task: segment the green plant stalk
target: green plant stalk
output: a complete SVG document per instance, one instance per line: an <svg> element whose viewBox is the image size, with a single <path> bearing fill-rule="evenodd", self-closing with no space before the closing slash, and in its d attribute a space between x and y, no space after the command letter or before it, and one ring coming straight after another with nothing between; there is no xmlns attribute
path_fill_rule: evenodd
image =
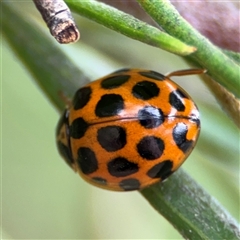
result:
<svg viewBox="0 0 240 240"><path fill-rule="evenodd" d="M204 74L200 76L200 77L204 83L208 88L211 92L225 113L235 124L239 129L240 127L240 99L236 98L232 93L228 91L221 85L217 82L213 80L210 76ZM228 56L238 64L239 60L239 54L229 51L225 51ZM198 62L197 62L193 59L186 58L188 64L193 67L197 67L201 68L201 67Z"/></svg>
<svg viewBox="0 0 240 240"><path fill-rule="evenodd" d="M235 52L228 50L223 50L223 53L233 60L239 65L240 65L240 53L239 52Z"/></svg>
<svg viewBox="0 0 240 240"><path fill-rule="evenodd" d="M196 50L196 48L183 43L179 40L161 31L157 28L151 26L137 19L130 15L120 11L103 3L96 1L92 0L78 1L73 1L69 0L71 1L66 1L69 6L71 10L81 15L101 24L122 34L132 38L148 44L182 56L190 54Z"/></svg>
<svg viewBox="0 0 240 240"><path fill-rule="evenodd" d="M211 196L206 193L206 191L196 184L193 179L190 177L180 169L172 175L168 180L163 183L156 184L148 188L143 189L141 193L157 211L161 213L167 220L171 222L184 238L189 239L240 239L239 231L237 224L221 206Z"/></svg>
<svg viewBox="0 0 240 240"><path fill-rule="evenodd" d="M175 37L188 44L196 47L197 51L188 58L192 58L199 63L202 67L207 69L210 76L216 81L222 85L231 92L238 98L240 98L240 66L231 59L224 54L220 49L215 46L207 39L194 29L188 22L183 19L172 5L168 0L157 1L153 0L137 0L144 10L168 33L172 36Z"/></svg>
<svg viewBox="0 0 240 240"><path fill-rule="evenodd" d="M193 235L191 231L186 231L186 229L190 230L194 232L195 239L213 239L211 236L219 236L214 239L220 239L224 236L228 239L238 239L236 224L232 218L226 214L224 209L215 202L206 192L202 190L195 181L190 179L181 169L164 183L155 185L145 189L141 192L155 208L164 216L177 228L179 232L191 239ZM2 29L4 36L17 55L34 77L48 97L58 108L61 111L64 107L61 100L58 95L58 91L64 91L65 94L72 95L75 91L82 75L72 63L68 63L69 59L52 43L53 40L44 36L34 23L28 19L28 21L24 20L24 15L19 12L13 10L15 4L2 3ZM211 227L205 233L206 223ZM200 212L199 216L193 215ZM11 21L8 20L11 15ZM204 210L204 214L200 214ZM197 221L195 226L196 217Z"/></svg>
<svg viewBox="0 0 240 240"><path fill-rule="evenodd" d="M2 21L3 19L2 29L4 36L15 52L27 68L39 85L44 91L55 106L59 108L63 109L66 104L64 101L64 97L72 97L76 90L80 86L89 82L89 80L61 50L56 44L53 39L51 39L41 32L37 26L33 26L23 17L11 12L10 3L2 2ZM10 22L8 16L12 16Z"/></svg>

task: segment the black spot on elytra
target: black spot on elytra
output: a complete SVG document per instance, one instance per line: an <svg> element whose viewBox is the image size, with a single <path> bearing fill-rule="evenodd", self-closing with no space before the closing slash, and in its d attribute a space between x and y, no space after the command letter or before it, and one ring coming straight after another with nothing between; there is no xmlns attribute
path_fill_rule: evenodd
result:
<svg viewBox="0 0 240 240"><path fill-rule="evenodd" d="M98 130L97 134L97 138L99 143L106 151L111 152L116 151L124 147L126 143L126 134L125 130L121 127L117 126L106 126L108 127L103 127Z"/></svg>
<svg viewBox="0 0 240 240"><path fill-rule="evenodd" d="M180 89L178 89L174 92L177 92L178 95L182 97L180 98L184 98L188 99L189 98L187 94Z"/></svg>
<svg viewBox="0 0 240 240"><path fill-rule="evenodd" d="M196 123L197 127L200 127L200 123L201 125L200 121L200 117L199 114L200 116L198 109L198 108L195 103L194 106L196 109L195 111L190 114L190 116L189 120L192 122Z"/></svg>
<svg viewBox="0 0 240 240"><path fill-rule="evenodd" d="M148 176L152 178L161 178L161 180L162 180L166 179L170 174L171 176L173 164L174 163L170 160L166 160L153 166L147 173Z"/></svg>
<svg viewBox="0 0 240 240"><path fill-rule="evenodd" d="M84 136L85 133L89 126L87 122L82 118L76 118L78 119L74 119L74 120L70 126L70 136L75 139L78 139Z"/></svg>
<svg viewBox="0 0 240 240"><path fill-rule="evenodd" d="M135 84L135 85L132 89L132 93L136 98L144 100L148 100L152 98L157 97L159 94L160 90L157 85L153 82L147 81L142 81Z"/></svg>
<svg viewBox="0 0 240 240"><path fill-rule="evenodd" d="M115 71L111 74L124 73L129 71L132 69L127 68L123 68L121 69L120 69L116 71Z"/></svg>
<svg viewBox="0 0 240 240"><path fill-rule="evenodd" d="M186 94L184 93L179 89L177 89L177 90L170 93L169 98L169 102L173 108L174 106L174 108L179 111L183 111L185 110L185 106L182 99L184 98L188 98Z"/></svg>
<svg viewBox="0 0 240 240"><path fill-rule="evenodd" d="M162 124L164 121L164 117L163 112L159 109L151 106L147 106L139 110L138 114L138 118L140 122L140 124L144 127L148 129L151 128L155 128Z"/></svg>
<svg viewBox="0 0 240 240"><path fill-rule="evenodd" d="M57 143L58 150L61 155L64 159L67 164L72 168L72 166L74 163L74 161L72 157L72 153L70 148L61 142L59 140Z"/></svg>
<svg viewBox="0 0 240 240"><path fill-rule="evenodd" d="M144 72L146 71L140 72L142 71L138 72L139 74L145 77L147 77L155 80L159 80L161 81L165 79L166 77L163 75L157 72L153 71L148 71Z"/></svg>
<svg viewBox="0 0 240 240"><path fill-rule="evenodd" d="M190 149L191 149L194 142L191 140L186 139L186 137L188 130L187 125L183 123L179 123L174 127L173 131L172 136L173 134L173 138L176 144L179 148L180 149L185 153L186 152Z"/></svg>
<svg viewBox="0 0 240 240"><path fill-rule="evenodd" d="M140 156L148 160L154 160L160 157L161 157L165 147L164 145L164 141L161 139L154 136L147 136L143 138L142 138L138 144L137 145L137 150Z"/></svg>
<svg viewBox="0 0 240 240"><path fill-rule="evenodd" d="M188 119L192 122L196 123L197 127L201 127L200 126L201 123L199 118L197 115L197 117L194 115L190 115L190 119Z"/></svg>
<svg viewBox="0 0 240 240"><path fill-rule="evenodd" d="M92 91L90 87L83 87L85 88L80 88L76 93L73 99L73 106L75 110L78 110L82 108L87 104L90 99Z"/></svg>
<svg viewBox="0 0 240 240"><path fill-rule="evenodd" d="M120 112L124 109L124 101L121 95L115 94L106 94L104 95L103 95L97 104L95 111L96 116L101 117L108 117L117 115Z"/></svg>
<svg viewBox="0 0 240 240"><path fill-rule="evenodd" d="M103 185L107 185L107 180L103 178L99 177L93 177L92 180L97 183Z"/></svg>
<svg viewBox="0 0 240 240"><path fill-rule="evenodd" d="M98 169L98 162L96 158L95 153L89 148L84 147L80 147L78 150L78 155L77 162L81 170L84 174L90 174L94 172Z"/></svg>
<svg viewBox="0 0 240 240"><path fill-rule="evenodd" d="M134 178L128 178L130 179L125 179L120 182L119 185L120 187L126 191L137 190L140 188L140 184L139 180L138 180Z"/></svg>
<svg viewBox="0 0 240 240"><path fill-rule="evenodd" d="M115 75L117 76L112 76L104 79L101 83L101 87L105 89L112 89L120 87L121 85L128 81L131 77L130 75Z"/></svg>
<svg viewBox="0 0 240 240"><path fill-rule="evenodd" d="M123 177L128 176L134 173L138 172L139 168L138 164L131 162L125 158L121 157L118 157L116 158L107 163L109 173L113 176L118 177Z"/></svg>

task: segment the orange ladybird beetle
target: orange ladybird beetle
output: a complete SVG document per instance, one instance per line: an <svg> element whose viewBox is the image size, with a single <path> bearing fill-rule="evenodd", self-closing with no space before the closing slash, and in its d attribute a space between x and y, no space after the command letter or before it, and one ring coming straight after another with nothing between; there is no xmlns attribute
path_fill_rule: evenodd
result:
<svg viewBox="0 0 240 240"><path fill-rule="evenodd" d="M200 129L200 121L198 108L188 94L177 84L170 80L170 76L175 76L204 73L201 69L186 70L174 72L166 76L154 71L137 69L122 69L88 84L77 90L70 106L64 112L57 126L57 145L60 153L70 167L81 175L85 180L94 185L106 189L118 191L127 191L141 189L157 182L162 181L178 169L191 152L196 143Z"/></svg>

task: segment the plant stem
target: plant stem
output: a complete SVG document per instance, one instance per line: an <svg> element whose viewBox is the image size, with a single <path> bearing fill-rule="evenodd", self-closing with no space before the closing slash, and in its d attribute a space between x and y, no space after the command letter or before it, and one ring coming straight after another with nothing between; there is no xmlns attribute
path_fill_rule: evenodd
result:
<svg viewBox="0 0 240 240"><path fill-rule="evenodd" d="M103 3L97 1L91 0L86 0L82 1L66 1L70 8L75 12L94 21L134 39L165 50L179 55L189 55L197 49L195 47L183 43L179 40L167 34L162 31L139 20L130 15L120 11Z"/></svg>
<svg viewBox="0 0 240 240"><path fill-rule="evenodd" d="M240 98L240 68L238 64L237 64L224 54L220 49L215 46L207 39L194 29L188 22L183 19L172 5L168 0L157 1L153 0L138 0L139 3L148 14L168 33L172 36L177 38L189 45L196 46L197 51L188 58L193 59L199 63L203 68L207 69L209 75L216 81L225 87L237 97Z"/></svg>

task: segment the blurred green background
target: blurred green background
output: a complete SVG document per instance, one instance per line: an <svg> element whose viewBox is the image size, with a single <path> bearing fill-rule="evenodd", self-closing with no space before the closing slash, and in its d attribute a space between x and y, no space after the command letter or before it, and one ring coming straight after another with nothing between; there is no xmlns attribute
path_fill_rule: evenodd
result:
<svg viewBox="0 0 240 240"><path fill-rule="evenodd" d="M51 104L5 41L1 39L1 65L2 153L2 216L3 238L8 239L113 239L121 238L130 239L183 239L168 222L158 214L138 192L119 193L99 189L86 183L68 167L58 154L55 145L55 128L60 115ZM193 98L200 108L202 123L202 128L199 141L195 149L183 166L185 170L234 216L239 222L239 131L221 110L199 78L192 76L188 77L174 78ZM135 67L155 70L164 74L168 72L190 67L181 58L127 38L87 20L76 16L81 33L81 39L77 44L60 46L92 80L109 73L122 67ZM30 19L37 21L44 34L48 34L48 30L31 2L24 2L20 4Z"/></svg>

